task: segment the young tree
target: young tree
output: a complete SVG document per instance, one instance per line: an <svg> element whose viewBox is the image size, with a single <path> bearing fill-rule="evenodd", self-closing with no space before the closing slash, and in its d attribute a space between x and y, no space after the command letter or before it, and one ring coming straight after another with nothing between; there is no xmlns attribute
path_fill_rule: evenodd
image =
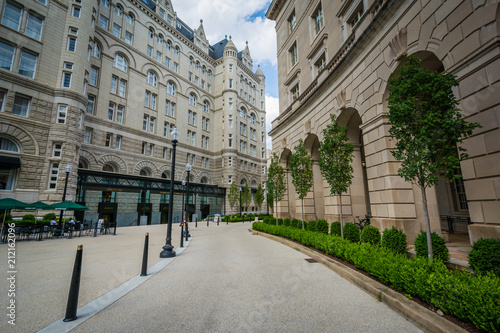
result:
<svg viewBox="0 0 500 333"><path fill-rule="evenodd" d="M241 195L242 207L248 208L251 202L252 198L251 191L247 183L243 188Z"/></svg>
<svg viewBox="0 0 500 333"><path fill-rule="evenodd" d="M261 211L260 210L260 208L265 198L264 193L264 191L261 185L259 184L258 188L254 196L254 201L257 208L257 210Z"/></svg>
<svg viewBox="0 0 500 333"><path fill-rule="evenodd" d="M392 153L397 160L402 161L398 174L407 181L414 183L421 189L427 238L428 256L432 259L433 255L430 225L426 194L426 188L431 187L437 184L439 176L444 176L447 181L462 177L455 171L460 169L459 160L467 157L466 150L459 146L457 152L457 143L461 143L463 138L471 135L474 129L480 126L476 123L467 123L457 106L458 102L451 88L459 85L452 74L433 72L427 69L419 67L420 60L414 57L407 57L397 71L397 75L389 80L389 96L388 100L389 108L388 116L391 127L389 133L396 143Z"/></svg>
<svg viewBox="0 0 500 333"><path fill-rule="evenodd" d="M341 126L336 120L335 115L331 115L332 123L328 125L323 131L324 138L320 145L320 159L319 163L322 175L326 179L330 186L330 191L332 195L339 195L340 203L340 207L341 237L344 238L343 229L342 200L342 193L346 192L351 184L353 176L353 169L352 165L354 145L348 141L346 133L347 127Z"/></svg>
<svg viewBox="0 0 500 333"><path fill-rule="evenodd" d="M230 187L229 190L228 199L231 209L233 209L233 208L239 200L239 190L235 183L233 182Z"/></svg>
<svg viewBox="0 0 500 333"><path fill-rule="evenodd" d="M298 195L299 199L301 199L302 213L302 229L304 229L304 197L306 196L313 184L312 160L306 148L302 139L300 139L299 144L294 147L294 151L291 156L289 165L291 170L292 178L292 182Z"/></svg>
<svg viewBox="0 0 500 333"><path fill-rule="evenodd" d="M283 200L286 189L286 179L285 172L283 168L279 163L279 158L276 153L274 153L269 167L268 172L267 186L269 191L272 191L272 198L276 201L275 210L277 214L277 202ZM276 213L276 225L278 225L278 218Z"/></svg>

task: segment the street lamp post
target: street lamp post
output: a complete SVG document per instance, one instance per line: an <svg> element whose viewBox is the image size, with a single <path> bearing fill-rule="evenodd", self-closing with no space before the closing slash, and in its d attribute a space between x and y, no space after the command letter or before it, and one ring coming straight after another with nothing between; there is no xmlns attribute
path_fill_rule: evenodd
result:
<svg viewBox="0 0 500 333"><path fill-rule="evenodd" d="M189 202L189 186L190 178L189 180L191 170L192 168L188 161L186 166L187 178L186 200L186 205L185 209L186 213L186 226L185 230L186 234L186 242L188 239L189 234L188 223L190 219L188 217L187 207Z"/></svg>
<svg viewBox="0 0 500 333"><path fill-rule="evenodd" d="M182 197L182 213L181 222L182 224L185 220L184 202L185 190L185 188L186 182L183 178L182 183L183 192Z"/></svg>
<svg viewBox="0 0 500 333"><path fill-rule="evenodd" d="M64 189L63 194L62 201L65 201L66 199L67 186L69 175L71 171L71 166L68 164L65 168L66 176ZM60 213L60 218L59 220L61 224L61 236L63 235L64 231L64 225L62 221L63 217L63 210L61 210Z"/></svg>
<svg viewBox="0 0 500 333"><path fill-rule="evenodd" d="M175 165L176 150L176 146L180 136L180 134L175 126L170 133L173 147L171 172L170 185L169 205L168 218L167 232L166 243L163 247L163 250L160 254L160 258L167 258L176 256L176 252L173 251L173 247L171 244L172 236L171 238L172 230L173 203L174 189Z"/></svg>

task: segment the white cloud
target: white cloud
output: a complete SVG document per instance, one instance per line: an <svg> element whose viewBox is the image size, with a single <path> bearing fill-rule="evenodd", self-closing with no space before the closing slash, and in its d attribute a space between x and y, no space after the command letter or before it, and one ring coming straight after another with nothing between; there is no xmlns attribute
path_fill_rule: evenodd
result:
<svg viewBox="0 0 500 333"><path fill-rule="evenodd" d="M270 133L268 132L271 131L272 127L272 122L279 114L279 99L266 94L266 133ZM267 142L266 140L267 147L265 148L269 149L272 149L272 144L271 137L267 136Z"/></svg>
<svg viewBox="0 0 500 333"><path fill-rule="evenodd" d="M239 51L245 49L245 42L248 41L250 53L255 64L265 62L269 62L274 65L276 64L276 53L277 55L275 26L274 22L260 17L256 17L251 21L250 17L255 13L263 10L266 12L271 0L186 0L180 1L174 0L172 5L179 18L185 22L193 29L197 29L200 24L200 19L203 19L203 24L206 35L209 41L212 45L225 38L226 35L231 37Z"/></svg>

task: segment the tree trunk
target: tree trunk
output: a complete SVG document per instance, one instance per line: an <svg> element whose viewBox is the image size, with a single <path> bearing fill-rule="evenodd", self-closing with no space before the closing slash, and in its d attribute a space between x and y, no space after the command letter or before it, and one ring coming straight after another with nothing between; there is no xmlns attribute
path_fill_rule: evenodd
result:
<svg viewBox="0 0 500 333"><path fill-rule="evenodd" d="M341 194L339 195L340 199L340 215L341 231L341 236L343 240L344 238L343 227L343 223L342 206L342 196Z"/></svg>
<svg viewBox="0 0 500 333"><path fill-rule="evenodd" d="M420 187L422 194L423 207L424 211L424 216L426 227L427 244L428 250L428 256L431 260L433 257L433 251L431 233L430 225L430 221L428 211L427 201L425 187L421 185L420 186Z"/></svg>
<svg viewBox="0 0 500 333"><path fill-rule="evenodd" d="M301 199L302 203L302 230L306 229L304 227L304 211L303 198Z"/></svg>

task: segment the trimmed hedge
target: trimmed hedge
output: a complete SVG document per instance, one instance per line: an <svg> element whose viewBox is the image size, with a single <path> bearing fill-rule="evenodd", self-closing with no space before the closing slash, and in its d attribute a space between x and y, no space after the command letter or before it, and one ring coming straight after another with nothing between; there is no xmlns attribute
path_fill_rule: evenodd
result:
<svg viewBox="0 0 500 333"><path fill-rule="evenodd" d="M316 221L312 220L306 223L305 224L305 230L311 231L315 232L316 230Z"/></svg>
<svg viewBox="0 0 500 333"><path fill-rule="evenodd" d="M290 226L290 222L291 222L290 218L285 218L283 223L285 227L286 226Z"/></svg>
<svg viewBox="0 0 500 333"><path fill-rule="evenodd" d="M352 263L358 268L367 272L378 279L383 283L412 296L418 297L424 301L440 309L445 313L453 315L462 320L472 322L477 328L491 332L500 332L500 278L491 273L484 275L475 276L464 271L449 271L442 261L430 261L424 258L410 259L387 248L372 245L368 243L353 243L336 236L327 235L288 227L279 227L256 222L252 225L254 229L298 241L305 245L314 247L328 254Z"/></svg>
<svg viewBox="0 0 500 333"><path fill-rule="evenodd" d="M485 239L481 238L474 242L471 250L468 256L469 262L469 266L478 274L483 275L491 272L496 275L500 277L500 239Z"/></svg>
<svg viewBox="0 0 500 333"><path fill-rule="evenodd" d="M290 226L294 228L301 229L302 229L302 221L295 218L293 220L292 218L291 224Z"/></svg>
<svg viewBox="0 0 500 333"><path fill-rule="evenodd" d="M407 241L406 234L402 231L398 230L394 225L391 229L385 229L382 236L382 246L391 250L398 254L402 254L406 253L407 249Z"/></svg>
<svg viewBox="0 0 500 333"><path fill-rule="evenodd" d="M328 234L328 223L326 220L322 219L321 219L316 222L316 231L321 233Z"/></svg>
<svg viewBox="0 0 500 333"><path fill-rule="evenodd" d="M360 241L360 234L359 229L357 225L353 223L346 223L344 226L344 239L348 240L354 243L356 243Z"/></svg>
<svg viewBox="0 0 500 333"><path fill-rule="evenodd" d="M341 235L341 227L340 222L336 221L337 222L332 222L331 226L330 227L330 233L331 235L335 235L340 237Z"/></svg>
<svg viewBox="0 0 500 333"><path fill-rule="evenodd" d="M366 225L362 230L360 238L361 242L365 243L369 243L373 245L379 245L381 241L381 235L379 229L375 227L370 225Z"/></svg>
<svg viewBox="0 0 500 333"><path fill-rule="evenodd" d="M450 257L448 247L447 249L446 243L443 237L432 231L431 236L431 241L433 249L433 258L445 262L449 261ZM426 258L428 257L427 237L425 231L421 231L414 241L415 249L417 257Z"/></svg>

